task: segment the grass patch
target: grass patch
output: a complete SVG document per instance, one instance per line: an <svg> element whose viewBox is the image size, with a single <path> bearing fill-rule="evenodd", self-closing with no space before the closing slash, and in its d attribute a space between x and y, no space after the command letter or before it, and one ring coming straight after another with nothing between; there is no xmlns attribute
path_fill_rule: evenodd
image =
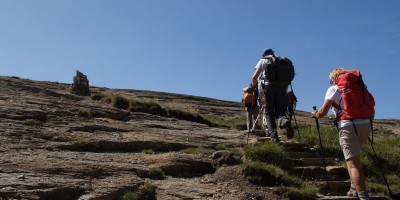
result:
<svg viewBox="0 0 400 200"><path fill-rule="evenodd" d="M207 154L211 155L215 150L214 149L210 149L201 147L196 147L198 148L188 148L184 150L185 153L190 154Z"/></svg>
<svg viewBox="0 0 400 200"><path fill-rule="evenodd" d="M247 120L245 116L236 117L232 118L220 118L216 116L212 115L204 115L204 117L212 123L219 127L223 127L240 130L244 130L245 127L246 129L246 122Z"/></svg>
<svg viewBox="0 0 400 200"><path fill-rule="evenodd" d="M129 111L138 112L142 112L159 115L164 116L166 116L166 110L164 109L158 104L152 101L147 101L140 99L131 99L130 102Z"/></svg>
<svg viewBox="0 0 400 200"><path fill-rule="evenodd" d="M207 119L206 119L202 116L198 114L186 112L184 111L173 109L171 109L166 112L169 114L166 114L170 117L181 119L194 122L206 124L210 126L217 126L217 125L213 123Z"/></svg>
<svg viewBox="0 0 400 200"><path fill-rule="evenodd" d="M363 170L367 180L367 185L370 189L372 191L389 195L382 175L380 170L383 170L388 182L392 192L396 194L400 194L400 169L399 165L400 155L400 139L397 137L385 135L377 135L374 139L374 148L376 152L378 159L376 159L373 150L369 144L364 146L362 150L361 159Z"/></svg>
<svg viewBox="0 0 400 200"><path fill-rule="evenodd" d="M153 167L151 168L150 168L148 172L148 176L147 177L151 179L153 179L160 180L164 178L164 172L162 171L163 170L157 167Z"/></svg>
<svg viewBox="0 0 400 200"><path fill-rule="evenodd" d="M101 94L92 94L91 97L92 100L97 100L98 101L102 100L106 97L108 97L106 95L99 93Z"/></svg>
<svg viewBox="0 0 400 200"><path fill-rule="evenodd" d="M293 200L306 200L317 199L318 189L318 188L310 186L301 188L285 187L282 186L277 188L277 192L278 194L286 199Z"/></svg>
<svg viewBox="0 0 400 200"><path fill-rule="evenodd" d="M362 149L360 157L362 162L363 172L367 181L367 186L372 193L378 193L388 195L388 192L381 171L382 169L385 174L392 192L396 194L400 194L400 139L390 131L381 128L374 131L374 147L379 160L376 160L375 156L370 144L365 144ZM323 152L326 157L336 157L344 163L344 157L339 142L337 129L333 126L320 126L320 130L323 147ZM319 149L319 140L318 131L315 126L306 124L300 126L301 139L295 138L296 140L305 142Z"/></svg>
<svg viewBox="0 0 400 200"><path fill-rule="evenodd" d="M329 157L335 157L342 161L344 161L344 157L339 143L338 134L337 130L333 127L320 126L320 132L322 143L323 148L321 154L322 152L324 156ZM300 138L296 137L295 138L296 141L305 142L316 148L321 151L320 147L320 143L318 131L315 125L311 125L305 124L307 125L299 125L300 129L299 130L301 137Z"/></svg>
<svg viewBox="0 0 400 200"><path fill-rule="evenodd" d="M93 100L101 100L108 103L112 103L114 107L131 111L132 112L142 112L156 115L170 117L190 121L199 123L206 124L213 127L222 127L222 126L211 121L199 114L184 111L175 109L166 109L159 105L158 103L141 99L128 99L122 96L116 95L107 96L102 94L96 94L91 96Z"/></svg>
<svg viewBox="0 0 400 200"><path fill-rule="evenodd" d="M151 182L147 181L136 191L129 191L122 195L121 200L155 200L157 199L156 194L156 186L154 186Z"/></svg>
<svg viewBox="0 0 400 200"><path fill-rule="evenodd" d="M260 144L253 146L248 145L243 148L244 153L246 157L247 158L253 161L256 161L275 165L280 166L282 163L288 156L283 147L271 142L266 142L268 143Z"/></svg>
<svg viewBox="0 0 400 200"><path fill-rule="evenodd" d="M117 95L111 97L113 106L121 109L128 109L130 105L130 103L128 99L124 97Z"/></svg>
<svg viewBox="0 0 400 200"><path fill-rule="evenodd" d="M143 152L141 153L146 154L155 154L155 151L152 149L145 149L141 151Z"/></svg>
<svg viewBox="0 0 400 200"><path fill-rule="evenodd" d="M257 185L268 186L287 186L300 187L303 185L303 181L299 178L294 176L291 176L286 172L280 168L274 165L257 162L246 162L241 165L242 170L244 174L248 179L252 183Z"/></svg>

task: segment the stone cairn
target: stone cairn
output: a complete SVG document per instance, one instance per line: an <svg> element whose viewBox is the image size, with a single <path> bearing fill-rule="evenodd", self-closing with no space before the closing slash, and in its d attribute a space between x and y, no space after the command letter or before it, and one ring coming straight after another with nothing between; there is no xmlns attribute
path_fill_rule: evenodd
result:
<svg viewBox="0 0 400 200"><path fill-rule="evenodd" d="M73 79L73 82L70 88L70 92L77 95L84 96L90 96L89 83L89 79L88 81L87 76L80 72L81 71L76 70L76 74Z"/></svg>

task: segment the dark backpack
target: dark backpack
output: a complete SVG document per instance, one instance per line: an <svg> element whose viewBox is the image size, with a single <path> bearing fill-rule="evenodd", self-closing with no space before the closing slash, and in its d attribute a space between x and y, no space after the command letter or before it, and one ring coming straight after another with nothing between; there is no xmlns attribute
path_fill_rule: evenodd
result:
<svg viewBox="0 0 400 200"><path fill-rule="evenodd" d="M294 78L295 74L294 68L293 64L291 60L285 57L281 57L273 56L269 61L268 66L265 72L265 76L271 85L289 85Z"/></svg>
<svg viewBox="0 0 400 200"><path fill-rule="evenodd" d="M338 116L338 120L370 118L373 116L375 103L373 96L371 95L363 81L360 71L356 70L341 70L336 77L335 82L339 89L341 93L341 101L343 101L343 109L338 105L333 105L337 108L344 111Z"/></svg>

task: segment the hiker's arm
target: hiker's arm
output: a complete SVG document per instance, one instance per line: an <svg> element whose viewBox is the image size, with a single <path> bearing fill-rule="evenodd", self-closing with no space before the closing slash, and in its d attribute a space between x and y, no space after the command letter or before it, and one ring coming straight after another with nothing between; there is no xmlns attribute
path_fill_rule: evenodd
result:
<svg viewBox="0 0 400 200"><path fill-rule="evenodd" d="M325 99L325 100L322 106L319 110L316 110L312 112L312 117L317 118L321 118L328 114L330 108L331 108L333 101L328 99Z"/></svg>
<svg viewBox="0 0 400 200"><path fill-rule="evenodd" d="M252 77L252 85L255 86L257 85L258 80L257 80L261 72L261 68L257 68L255 71L253 76Z"/></svg>

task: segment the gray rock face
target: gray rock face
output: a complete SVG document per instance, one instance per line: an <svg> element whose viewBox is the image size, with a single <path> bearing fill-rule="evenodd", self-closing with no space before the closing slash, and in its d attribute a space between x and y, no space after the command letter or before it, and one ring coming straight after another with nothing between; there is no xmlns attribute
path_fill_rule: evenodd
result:
<svg viewBox="0 0 400 200"><path fill-rule="evenodd" d="M0 77L0 198L34 199L117 199L127 191L135 191L147 180L152 180L157 187L164 189L157 194L159 199L174 199L182 197L193 198L209 197L224 190L219 183L202 184L203 176L215 173L217 169L209 155L199 154L188 154L183 151L188 148L212 148L221 144L231 147L241 147L242 137L238 131L209 127L208 125L143 113L131 112L113 107L110 103L69 94L68 84L32 81L13 77ZM109 94L117 93L130 98L137 96L147 96L147 92L131 91L120 91L94 87L94 92ZM160 93L157 97L166 101L162 106L179 106L171 101L182 101L187 96ZM209 101L212 106L219 107L224 101L198 98L190 101ZM178 187L167 187L178 183L183 183ZM154 175L155 170L161 171L162 175ZM203 109L213 109L205 105ZM197 185L197 189L193 191L193 185Z"/></svg>
<svg viewBox="0 0 400 200"><path fill-rule="evenodd" d="M62 199L99 200L118 199L128 191L135 191L149 181L156 186L157 199L167 200L172 199L282 199L271 188L261 187L250 184L242 174L240 168L236 165L240 158L228 151L212 151L215 153L187 153L189 149L216 149L221 146L240 149L246 142L246 136L238 130L212 127L204 124L153 114L134 112L116 108L107 101L93 100L89 97L71 94L69 84L28 80L15 77L0 77L0 199ZM135 90L125 90L91 87L92 94L119 95L129 98L152 99L164 108L177 109L225 118L245 116L240 103L186 95ZM383 121L378 121L377 125L382 126L396 133L399 122L394 120L387 124ZM309 113L297 111L297 121L304 123L314 120L309 118ZM343 174L343 169L331 168L332 174ZM294 152L293 156L314 157L314 154L301 154Z"/></svg>

